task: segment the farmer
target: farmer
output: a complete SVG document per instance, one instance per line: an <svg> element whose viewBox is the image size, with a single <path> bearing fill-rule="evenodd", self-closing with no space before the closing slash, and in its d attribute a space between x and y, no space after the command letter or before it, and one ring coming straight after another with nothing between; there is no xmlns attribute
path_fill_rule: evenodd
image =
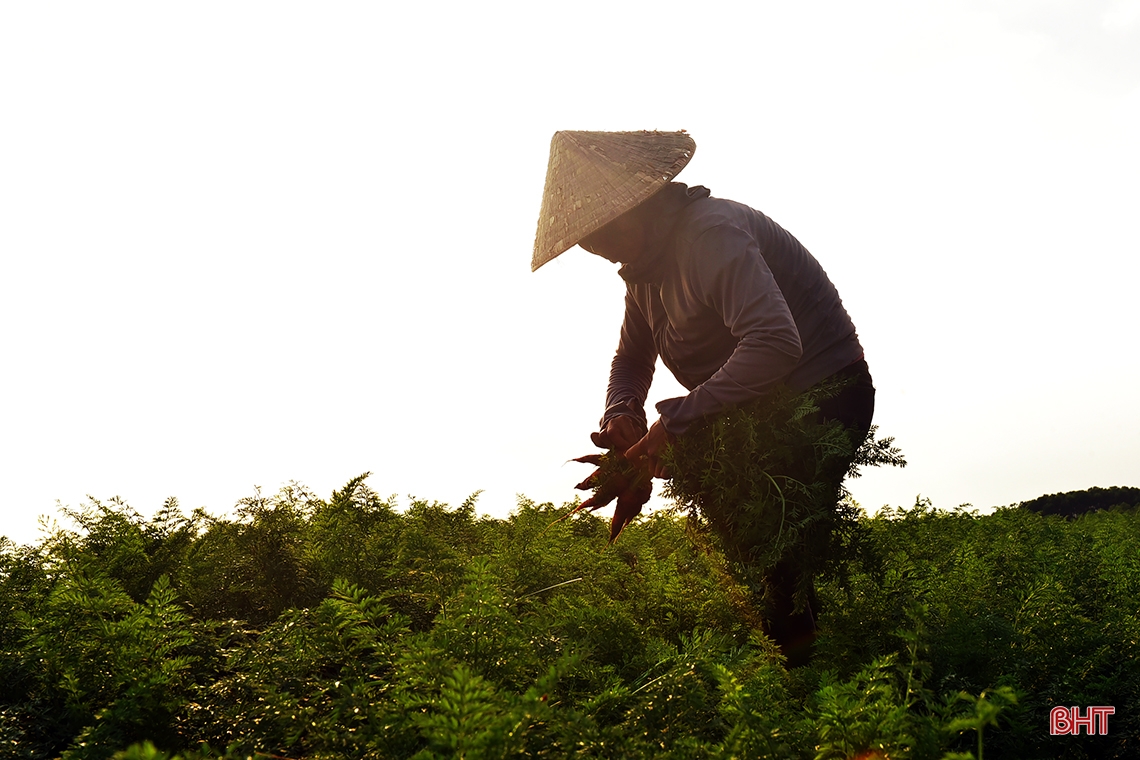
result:
<svg viewBox="0 0 1140 760"><path fill-rule="evenodd" d="M626 282L625 312L599 430L590 437L597 446L617 450L656 477L668 477L660 458L666 445L699 420L762 397L781 383L798 393L834 376L850 378L840 394L820 402L822 420L840 420L858 445L872 424L874 389L856 332L837 292L818 262L798 240L762 213L741 204L711 196L709 189L671 181L690 160L696 144L686 133L562 131L553 137L532 263L533 271L575 245L623 266L617 272ZM796 611L791 596L799 578L778 564L769 574L768 632L791 661L805 661L817 628L811 602ZM649 425L644 406L658 356L689 394L657 403L658 418ZM845 473L834 474L836 494Z"/></svg>

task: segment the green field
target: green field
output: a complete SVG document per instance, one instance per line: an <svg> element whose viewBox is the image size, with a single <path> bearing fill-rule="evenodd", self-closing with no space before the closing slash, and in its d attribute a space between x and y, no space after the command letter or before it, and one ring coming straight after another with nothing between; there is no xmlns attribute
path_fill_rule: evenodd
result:
<svg viewBox="0 0 1140 760"><path fill-rule="evenodd" d="M1068 518L1009 507L987 515L932 509L928 502L862 519L862 547L845 574L821 582L822 631L811 666L788 671L761 629L758 615L707 533L691 530L682 516L659 513L638 519L607 549L607 521L587 514L555 523L570 507L522 501L507 520L478 517L474 498L456 508L421 501L402 511L370 490L361 476L325 500L297 486L243 500L233 520L181 512L173 500L149 520L120 503L90 503L34 546L0 545L0 758L212 757L347 758L886 758L1130 758L1140 756L1140 516L1134 504ZM1048 713L1053 706L1115 706L1107 736L1049 736Z"/></svg>

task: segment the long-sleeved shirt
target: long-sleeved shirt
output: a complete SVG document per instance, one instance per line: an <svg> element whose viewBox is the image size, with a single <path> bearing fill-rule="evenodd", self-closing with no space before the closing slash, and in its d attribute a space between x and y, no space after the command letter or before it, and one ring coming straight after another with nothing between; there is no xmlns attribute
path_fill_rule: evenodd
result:
<svg viewBox="0 0 1140 760"><path fill-rule="evenodd" d="M667 432L682 434L698 419L763 396L781 382L795 391L804 390L864 357L853 323L835 288L815 258L794 237L762 213L741 204L711 197L707 188L670 183L652 241L642 259L623 267L620 273L627 282L624 319L610 377L602 426L615 416L630 415L645 425L644 405L658 355L689 394L656 404Z"/></svg>

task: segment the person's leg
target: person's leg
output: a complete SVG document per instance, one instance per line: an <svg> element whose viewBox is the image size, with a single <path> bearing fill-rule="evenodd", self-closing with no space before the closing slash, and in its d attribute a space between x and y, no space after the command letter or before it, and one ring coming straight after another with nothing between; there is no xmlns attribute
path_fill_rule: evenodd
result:
<svg viewBox="0 0 1140 760"><path fill-rule="evenodd" d="M819 606L814 587L814 580L810 582L804 609L795 612L794 597L801 578L791 561L783 561L766 574L769 602L768 632L787 659L789 667L798 667L808 662L817 632L817 618ZM846 427L854 449L860 447L868 432L873 418L875 390L866 363L862 361L841 371L837 376L851 378L849 383L834 397L821 401L819 416L822 421L838 421ZM841 485L851 461L838 462L828 476L830 489L838 501Z"/></svg>
<svg viewBox="0 0 1140 760"><path fill-rule="evenodd" d="M795 612L794 596L800 580L800 572L788 559L780 562L765 575L768 596L765 620L768 635L777 645L787 660L787 667L798 667L806 664L810 658L812 645L816 637L817 624L813 607L816 603L813 586L802 610Z"/></svg>

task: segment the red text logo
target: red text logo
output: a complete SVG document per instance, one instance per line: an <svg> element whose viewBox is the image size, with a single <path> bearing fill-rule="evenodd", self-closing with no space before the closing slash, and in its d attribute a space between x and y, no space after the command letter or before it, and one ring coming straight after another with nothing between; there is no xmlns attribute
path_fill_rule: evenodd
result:
<svg viewBox="0 0 1140 760"><path fill-rule="evenodd" d="M1087 735L1108 735L1108 717L1116 712L1113 706L1102 706L1088 707L1083 716L1079 707L1067 707L1057 706L1050 711L1050 735L1079 735L1083 727Z"/></svg>

